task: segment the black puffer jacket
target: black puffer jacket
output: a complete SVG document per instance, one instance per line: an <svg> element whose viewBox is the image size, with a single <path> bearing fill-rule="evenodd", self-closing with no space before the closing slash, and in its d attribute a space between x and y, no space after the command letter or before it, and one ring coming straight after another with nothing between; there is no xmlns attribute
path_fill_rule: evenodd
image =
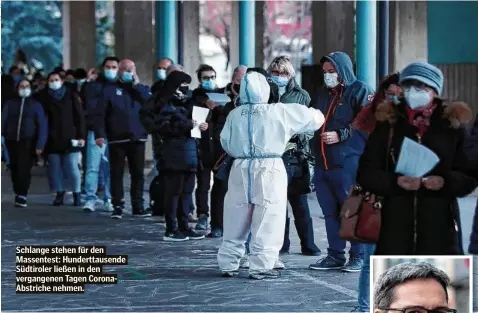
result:
<svg viewBox="0 0 478 313"><path fill-rule="evenodd" d="M405 137L417 141L417 128L409 123L409 117L404 103L397 106L388 101L378 105L376 114L377 125L369 137L359 163L357 181L365 190L384 197L381 230L375 254L380 255L445 255L462 254L461 231L456 232L456 228L460 229L460 222L457 199L471 193L477 185L475 179L462 170L466 160L463 148L464 140L464 129L460 127L462 113L471 114L468 107L456 104L445 106L441 100L436 100L437 107L433 111L428 129L421 138L421 143L436 153L441 161L427 176L442 176L445 181L443 188L438 191L427 190L423 187L416 192L403 190L397 183L398 174L393 171L399 156L402 143ZM386 154L389 131L391 125L395 128L389 156ZM386 158L388 158L389 168L385 168Z"/></svg>

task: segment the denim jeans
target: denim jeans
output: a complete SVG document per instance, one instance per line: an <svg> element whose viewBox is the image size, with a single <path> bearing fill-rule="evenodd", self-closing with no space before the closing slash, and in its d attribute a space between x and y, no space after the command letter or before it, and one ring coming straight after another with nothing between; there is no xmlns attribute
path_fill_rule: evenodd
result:
<svg viewBox="0 0 478 313"><path fill-rule="evenodd" d="M328 254L339 260L345 261L345 255L346 241L342 240L339 235L340 227L340 209L347 198L350 187L353 185L353 175L341 168L329 170L325 170L321 168L315 167L314 179L317 198L325 218L325 223L328 242ZM357 242L351 242L350 255L352 257L363 258L362 245Z"/></svg>
<svg viewBox="0 0 478 313"><path fill-rule="evenodd" d="M65 181L69 181L71 185L71 191L76 193L80 193L81 189L81 177L80 170L78 165L80 152L71 152L73 153L57 154L49 154L48 158L49 162L48 171L49 169L49 178L51 179L51 183L52 189L56 192L61 192L65 191Z"/></svg>
<svg viewBox="0 0 478 313"><path fill-rule="evenodd" d="M99 183L103 180L104 190L104 200L106 201L111 199L110 189L109 166L108 162L104 158L100 147L95 143L94 131L89 131L88 136L86 156L87 157L86 164L85 186L84 187L86 194L85 201L96 201L97 199L96 193L98 188ZM105 142L105 155L108 156L108 147Z"/></svg>
<svg viewBox="0 0 478 313"><path fill-rule="evenodd" d="M359 279L359 292L358 296L359 306L359 312L370 312L370 262L371 262L370 258L374 253L375 248L375 244L363 244L364 260Z"/></svg>
<svg viewBox="0 0 478 313"><path fill-rule="evenodd" d="M2 137L1 138L2 156L6 165L10 165L10 160L8 151L7 147L5 143L5 139L6 138Z"/></svg>

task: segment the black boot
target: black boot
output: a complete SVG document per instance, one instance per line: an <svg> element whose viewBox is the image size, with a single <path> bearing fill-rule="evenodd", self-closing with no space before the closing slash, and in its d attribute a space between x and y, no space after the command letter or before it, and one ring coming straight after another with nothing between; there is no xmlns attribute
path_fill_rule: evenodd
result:
<svg viewBox="0 0 478 313"><path fill-rule="evenodd" d="M288 217L286 217L286 221L285 228L283 245L280 251L280 254L287 254L289 253L290 245L289 233L290 225L290 218Z"/></svg>
<svg viewBox="0 0 478 313"><path fill-rule="evenodd" d="M300 241L301 245L301 251L303 255L312 256L317 256L321 254L321 250L315 245L314 240L314 236L312 218L306 219L298 219L294 221Z"/></svg>
<svg viewBox="0 0 478 313"><path fill-rule="evenodd" d="M58 206L63 205L64 201L64 197L65 193L64 191L60 192L57 192L56 196L53 203L54 206Z"/></svg>
<svg viewBox="0 0 478 313"><path fill-rule="evenodd" d="M73 197L74 201L73 202L73 206L79 207L80 205L81 207L81 198L80 193L73 193Z"/></svg>

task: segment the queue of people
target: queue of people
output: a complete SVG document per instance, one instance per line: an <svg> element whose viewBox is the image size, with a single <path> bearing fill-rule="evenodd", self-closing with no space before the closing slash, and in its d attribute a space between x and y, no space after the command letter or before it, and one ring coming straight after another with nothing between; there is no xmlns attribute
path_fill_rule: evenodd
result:
<svg viewBox="0 0 478 313"><path fill-rule="evenodd" d="M166 58L157 63L157 81L151 88L141 83L133 61L109 57L104 60L101 71L78 69L74 71L58 68L47 76L46 85L35 92L30 82L17 76L15 67L10 71L15 88L10 99L2 103L2 132L10 158L11 175L18 207L26 207L32 160L35 154L47 156L51 189L57 193L53 205L63 205L68 180L73 194L73 204L88 212L95 211L99 188L103 190L104 209L111 212L114 219L122 218L125 208L123 175L127 159L131 180L130 193L133 216L165 218L166 230L162 240L174 242L212 238L224 237L217 256L220 269L225 277L234 277L240 268L248 267L251 279L266 279L280 277L278 270L286 268L278 255L290 252L288 202L291 206L303 256L318 256L322 253L315 243L307 194L315 192L325 219L328 250L310 269L361 272L359 284L360 311L368 311L370 255L438 255L463 253L457 198L471 193L477 186L476 128L469 137L462 126L472 119L470 107L463 103L447 103L441 96L445 78L439 69L425 62L415 62L384 79L377 92L356 78L351 58L343 52L335 52L321 58L324 84L312 102L310 95L297 84L291 60L285 56L276 57L267 69L239 66L234 71L230 83L222 89L217 85L215 68L202 64L196 72L199 86L193 90L190 75L179 65ZM355 185L384 198L380 236L377 242L350 242L349 258L345 254L346 241L340 237L340 210ZM408 177L394 172L405 137L418 142L438 155L441 162L425 177ZM144 193L145 146L148 134L152 134L156 176L150 187L150 208L145 208ZM208 93L228 94L231 101L222 106L208 98ZM195 121L192 113L195 106L210 110L206 121ZM83 154L85 202L81 202L80 150ZM478 252L478 225L476 221L470 251ZM190 131L198 127L202 138L193 138Z"/></svg>

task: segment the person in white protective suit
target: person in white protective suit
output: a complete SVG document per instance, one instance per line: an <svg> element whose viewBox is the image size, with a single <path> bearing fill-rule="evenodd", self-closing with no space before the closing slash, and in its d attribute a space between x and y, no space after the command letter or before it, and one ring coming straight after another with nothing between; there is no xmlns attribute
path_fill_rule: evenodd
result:
<svg viewBox="0 0 478 313"><path fill-rule="evenodd" d="M222 146L226 152L235 159L229 176L228 189L224 202L224 230L223 241L217 256L220 269L225 277L232 277L238 274L240 259L245 255L245 244L249 231L251 232L249 277L255 279L274 278L279 277L279 272L273 269L284 239L287 199L287 174L282 158L287 143L294 134L319 130L324 122L324 116L320 111L298 104L268 103L271 88L264 75L251 71L242 78L240 90L241 105L234 109L229 115L220 136Z"/></svg>

